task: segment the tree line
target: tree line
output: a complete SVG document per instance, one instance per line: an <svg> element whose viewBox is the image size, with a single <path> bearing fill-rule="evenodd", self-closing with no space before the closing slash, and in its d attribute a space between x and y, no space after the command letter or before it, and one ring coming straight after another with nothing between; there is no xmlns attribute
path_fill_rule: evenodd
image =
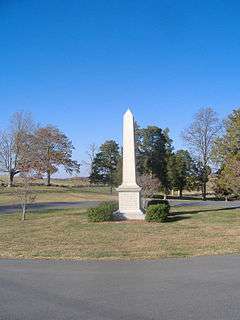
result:
<svg viewBox="0 0 240 320"><path fill-rule="evenodd" d="M166 195L173 191L178 191L180 198L185 190L201 190L203 199L206 199L207 191L207 183L211 178L213 190L216 194L227 198L231 195L239 196L240 190L240 109L233 110L226 120L221 121L214 110L209 107L200 109L195 115L191 125L182 132L182 137L187 149L174 150L173 143L168 129L163 129L156 126L149 126L142 128L135 123L136 153L138 181L147 195L151 195L157 191ZM0 131L0 172L8 174L9 178L9 186L13 185L14 177L18 174L30 173L37 177L47 177L47 185L51 185L51 176L58 171L61 166L70 174L80 172L80 163L72 158L74 147L71 140L58 128L52 125L41 126L34 121L30 113L24 112L17 112L12 115L8 129ZM89 179L91 183L108 185L112 188L121 184L122 174L122 151L118 143L113 140L107 140L99 148L93 143L87 152L88 160L84 162L90 169Z"/></svg>
<svg viewBox="0 0 240 320"><path fill-rule="evenodd" d="M184 190L200 190L205 201L207 194L207 184L210 178L213 183L213 189L217 195L227 197L231 195L239 196L240 190L240 109L236 109L230 114L226 120L222 121L218 118L217 114L212 108L208 107L199 110L196 114L190 126L182 132L182 137L187 149L174 150L172 141L168 129L162 129L156 126L149 126L142 128L136 123L135 133L136 137L136 149L137 169L139 184L152 194L152 189L161 191L166 195L171 191L178 191L181 198ZM93 183L101 183L110 185L112 187L117 186L121 183L122 153L120 148L116 141L112 140L108 140L101 145L97 153L95 147L90 159L90 181Z"/></svg>

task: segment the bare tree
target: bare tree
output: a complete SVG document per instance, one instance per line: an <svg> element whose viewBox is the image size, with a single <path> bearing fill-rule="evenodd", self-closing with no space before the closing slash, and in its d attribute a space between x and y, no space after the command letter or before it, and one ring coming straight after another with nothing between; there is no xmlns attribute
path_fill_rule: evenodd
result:
<svg viewBox="0 0 240 320"><path fill-rule="evenodd" d="M28 155L30 154L29 149L30 146L28 138L34 130L34 123L32 119L31 114L24 112L17 112L12 115L11 121L10 128L0 133L0 171L9 175L9 186L13 185L14 176L22 171L28 161L27 160Z"/></svg>
<svg viewBox="0 0 240 320"><path fill-rule="evenodd" d="M93 162L95 158L96 154L98 150L98 146L94 143L92 143L91 145L90 143L88 150L86 152L87 156L87 160L82 162L86 167L87 165L87 167L89 171L89 175L91 174L92 170Z"/></svg>
<svg viewBox="0 0 240 320"><path fill-rule="evenodd" d="M14 191L15 195L19 202L21 206L22 212L21 219L23 222L26 218L26 216L27 206L32 203L36 200L36 195L33 190L32 185L32 177L30 173L22 173L21 175L22 185L17 187L16 188Z"/></svg>
<svg viewBox="0 0 240 320"><path fill-rule="evenodd" d="M160 189L161 185L160 180L156 177L155 177L150 174L143 174L138 177L138 183L142 188L141 192L143 196L144 204L143 206L145 206L145 202L146 202L148 198L152 198Z"/></svg>
<svg viewBox="0 0 240 320"><path fill-rule="evenodd" d="M219 120L215 111L211 107L207 107L199 110L195 116L193 121L189 128L186 129L183 133L183 138L189 147L193 157L196 161L201 167L202 177L201 176L202 186L202 196L205 201L206 197L206 186L208 179L209 171L209 167L213 145L216 138L221 130L222 124Z"/></svg>

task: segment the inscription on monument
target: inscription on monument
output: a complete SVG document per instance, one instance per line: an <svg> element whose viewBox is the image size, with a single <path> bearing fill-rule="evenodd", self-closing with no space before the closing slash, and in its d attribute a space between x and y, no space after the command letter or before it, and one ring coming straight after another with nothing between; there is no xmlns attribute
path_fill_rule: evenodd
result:
<svg viewBox="0 0 240 320"><path fill-rule="evenodd" d="M129 210L134 212L139 205L139 194L137 193L133 193L135 194L128 192L121 192L119 195L119 201L120 205L119 209L122 211Z"/></svg>

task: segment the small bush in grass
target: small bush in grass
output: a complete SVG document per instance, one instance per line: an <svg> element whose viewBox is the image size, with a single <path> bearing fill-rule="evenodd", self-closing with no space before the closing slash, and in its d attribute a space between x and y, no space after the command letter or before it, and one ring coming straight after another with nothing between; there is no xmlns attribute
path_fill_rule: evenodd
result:
<svg viewBox="0 0 240 320"><path fill-rule="evenodd" d="M165 222L167 219L169 212L169 207L165 204L164 203L162 204L151 205L147 208L146 212L145 219L147 222Z"/></svg>
<svg viewBox="0 0 240 320"><path fill-rule="evenodd" d="M113 219L113 212L118 210L118 204L114 202L106 202L101 204L98 207L94 208L90 208L88 211L88 220L91 222L97 222L112 221Z"/></svg>
<svg viewBox="0 0 240 320"><path fill-rule="evenodd" d="M168 200L156 199L151 199L153 200L148 200L147 203L147 207L151 206L152 205L165 204L168 208L169 211L170 209L170 205Z"/></svg>

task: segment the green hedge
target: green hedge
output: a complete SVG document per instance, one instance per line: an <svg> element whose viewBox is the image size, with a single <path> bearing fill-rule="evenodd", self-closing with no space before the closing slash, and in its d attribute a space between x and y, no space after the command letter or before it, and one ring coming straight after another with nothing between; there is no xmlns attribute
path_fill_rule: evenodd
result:
<svg viewBox="0 0 240 320"><path fill-rule="evenodd" d="M89 223L90 222L98 222L111 221L114 219L113 214L114 211L117 211L118 207L118 204L115 202L104 202L97 207L95 208L90 208L87 213Z"/></svg>
<svg viewBox="0 0 240 320"><path fill-rule="evenodd" d="M168 200L156 199L151 199L153 200L148 200L147 203L147 207L152 206L150 205L165 204L168 208L169 211L170 209L170 205Z"/></svg>
<svg viewBox="0 0 240 320"><path fill-rule="evenodd" d="M164 199L164 196L161 194L154 194L152 197L152 198L157 199Z"/></svg>
<svg viewBox="0 0 240 320"><path fill-rule="evenodd" d="M169 207L167 204L163 203L162 204L158 204L152 205L149 206L146 211L145 220L148 222L164 222L166 221L169 214Z"/></svg>

